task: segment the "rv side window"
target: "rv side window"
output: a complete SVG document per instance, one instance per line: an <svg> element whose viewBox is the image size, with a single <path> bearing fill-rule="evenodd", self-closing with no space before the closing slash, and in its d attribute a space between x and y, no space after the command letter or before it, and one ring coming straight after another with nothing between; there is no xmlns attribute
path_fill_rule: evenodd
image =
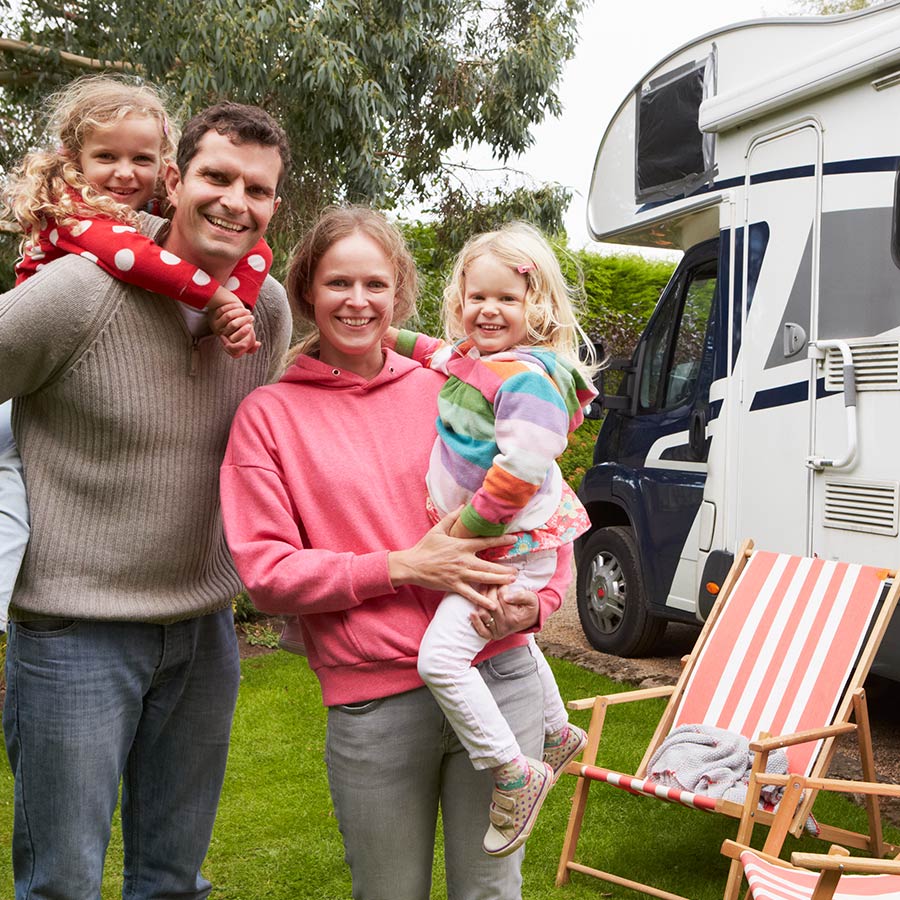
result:
<svg viewBox="0 0 900 900"><path fill-rule="evenodd" d="M660 409L660 399L664 389L666 372L669 361L672 343L672 336L676 323L678 307L675 297L680 297L681 291L672 292L667 303L659 308L653 322L652 328L646 340L646 346L640 378L639 408L646 411Z"/></svg>
<svg viewBox="0 0 900 900"><path fill-rule="evenodd" d="M654 319L652 330L648 337L640 379L639 407L645 411L659 411L673 409L690 403L694 395L702 361L706 332L716 286L716 262L712 261L687 274L676 290L671 292Z"/></svg>

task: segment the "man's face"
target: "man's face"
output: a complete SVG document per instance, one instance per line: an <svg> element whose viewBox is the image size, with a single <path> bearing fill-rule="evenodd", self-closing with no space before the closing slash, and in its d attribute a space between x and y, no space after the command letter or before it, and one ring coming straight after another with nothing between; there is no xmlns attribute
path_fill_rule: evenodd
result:
<svg viewBox="0 0 900 900"><path fill-rule="evenodd" d="M166 173L166 187L170 201L175 208L171 228L164 242L165 248L201 268L219 281L225 281L236 263L262 238L280 201L275 194L282 167L279 149L251 142L234 143L229 136L210 130L202 138L184 174L171 164Z"/></svg>

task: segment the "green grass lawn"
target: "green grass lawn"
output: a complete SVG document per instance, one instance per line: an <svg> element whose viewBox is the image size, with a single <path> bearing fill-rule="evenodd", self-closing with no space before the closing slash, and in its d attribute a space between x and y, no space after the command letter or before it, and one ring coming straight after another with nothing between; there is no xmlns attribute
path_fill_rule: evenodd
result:
<svg viewBox="0 0 900 900"><path fill-rule="evenodd" d="M323 759L325 720L317 682L302 659L281 652L245 661L226 784L205 872L215 886L211 897L224 900L348 900L351 886L336 822L332 814ZM597 784L587 811L579 858L582 862L643 879L698 900L720 898L728 862L716 852L723 839L734 835L735 821L632 796ZM555 888L554 879L575 779L564 777L548 798L529 842L524 871L524 896L530 900L593 900L636 897L634 893L575 873L569 886ZM629 772L639 759L662 708L661 700L617 707L610 711L600 762ZM570 699L623 689L619 685L567 663L551 660L564 698ZM864 829L864 813L841 798L822 798L815 809L822 821ZM12 779L5 764L0 773L0 848L10 847L12 820ZM121 840L114 833L102 900L120 897ZM0 899L12 898L12 875L6 848L0 859ZM447 898L438 864L432 897L438 900ZM803 847L823 851L823 844L804 838ZM588 713L576 713L572 719L586 727ZM887 839L899 842L895 831Z"/></svg>

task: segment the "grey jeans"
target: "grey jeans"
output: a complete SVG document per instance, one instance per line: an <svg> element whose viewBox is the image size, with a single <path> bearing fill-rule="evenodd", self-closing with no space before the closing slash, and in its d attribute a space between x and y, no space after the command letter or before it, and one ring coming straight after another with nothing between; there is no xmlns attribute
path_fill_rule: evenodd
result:
<svg viewBox="0 0 900 900"><path fill-rule="evenodd" d="M448 900L521 900L521 868L524 850L502 859L489 857L481 850L493 786L489 770L477 771L429 691L424 688L363 704L329 707L326 752L330 789L351 872L354 900L429 900L438 806L442 812ZM496 656L478 667L526 755L540 758L543 743L542 690L536 664L528 647L519 647Z"/></svg>

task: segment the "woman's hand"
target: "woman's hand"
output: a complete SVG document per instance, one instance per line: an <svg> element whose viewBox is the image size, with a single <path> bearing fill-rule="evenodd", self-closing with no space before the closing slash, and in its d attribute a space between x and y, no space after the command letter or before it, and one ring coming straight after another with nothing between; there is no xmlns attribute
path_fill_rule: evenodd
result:
<svg viewBox="0 0 900 900"><path fill-rule="evenodd" d="M496 594L488 595L481 589L485 586L503 586L511 583L516 577L510 567L478 558L475 553L485 549L511 545L515 540L509 536L463 539L451 537L450 533L459 515L458 510L449 514L433 527L412 547L406 550L390 552L388 556L389 573L392 584L396 587L405 584L412 584L437 591L458 593L492 616L500 603Z"/></svg>
<svg viewBox="0 0 900 900"><path fill-rule="evenodd" d="M505 586L498 588L488 588L486 594L493 595L497 602L496 609L489 611L481 608L469 615L475 630L482 638L489 640L499 640L512 634L532 627L537 623L539 611L539 599L537 594L531 591L520 589L512 589Z"/></svg>

